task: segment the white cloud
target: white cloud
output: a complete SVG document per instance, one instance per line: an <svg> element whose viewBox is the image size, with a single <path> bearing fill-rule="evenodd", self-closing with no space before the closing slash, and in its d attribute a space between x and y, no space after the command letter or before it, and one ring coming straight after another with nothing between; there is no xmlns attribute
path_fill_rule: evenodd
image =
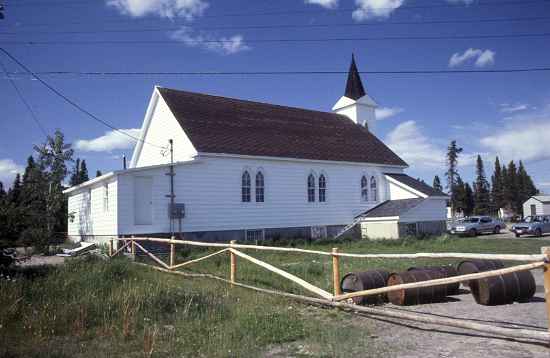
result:
<svg viewBox="0 0 550 358"><path fill-rule="evenodd" d="M415 121L410 120L399 124L387 136L385 143L411 166L438 168L445 168L445 150L434 145L430 141L421 131Z"/></svg>
<svg viewBox="0 0 550 358"><path fill-rule="evenodd" d="M180 17L187 20L191 20L196 17L202 15L204 11L208 8L209 4L203 0L106 0L107 5L116 8L121 14L136 17L140 17L148 15L155 15L160 17L171 18Z"/></svg>
<svg viewBox="0 0 550 358"><path fill-rule="evenodd" d="M17 164L11 159L0 159L0 180L3 184L5 189L6 188L12 185L14 178L17 173L23 173L24 167Z"/></svg>
<svg viewBox="0 0 550 358"><path fill-rule="evenodd" d="M171 33L171 38L175 40L183 42L186 45L190 47L198 47L215 52L223 54L234 54L243 51L250 50L249 46L245 44L244 39L242 35L236 35L229 37L221 37L217 38L210 34L202 32L199 33L195 32L188 27L182 27L181 29Z"/></svg>
<svg viewBox="0 0 550 358"><path fill-rule="evenodd" d="M504 104L500 104L500 111L503 113L512 113L526 110L530 107L526 104L518 103L517 104L513 104L503 103Z"/></svg>
<svg viewBox="0 0 550 358"><path fill-rule="evenodd" d="M475 59L474 63L476 67L483 67L494 64L495 60L495 52L489 49L483 50L479 49L469 48L465 52L461 54L457 52L453 54L449 60L449 67L455 67L463 64L471 60Z"/></svg>
<svg viewBox="0 0 550 358"><path fill-rule="evenodd" d="M385 18L389 17L391 13L400 7L404 2L404 0L355 0L356 6L357 4L357 9L353 11L352 16L354 20L359 21L363 21L372 18L380 17L381 18Z"/></svg>
<svg viewBox="0 0 550 358"><path fill-rule="evenodd" d="M74 143L74 147L78 150L86 152L109 152L115 150L119 150L131 148L135 145L135 140L114 130L105 133L105 135L90 140L82 139L78 140ZM134 137L139 138L141 131L140 129L122 129L122 131Z"/></svg>
<svg viewBox="0 0 550 358"><path fill-rule="evenodd" d="M394 116L404 111L402 108L398 108L396 107L392 108L388 107L380 107L382 108L377 108L375 111L375 115L377 120L381 120L389 118Z"/></svg>
<svg viewBox="0 0 550 358"><path fill-rule="evenodd" d="M550 146L544 145L550 137L550 115L545 119L528 122L519 121L515 121L496 133L488 136L483 137L480 141L481 145L489 149L506 160L522 160L526 162L544 160L550 160Z"/></svg>
<svg viewBox="0 0 550 358"><path fill-rule="evenodd" d="M321 6L325 8L332 9L336 8L338 6L339 0L305 0L305 3L308 4L313 4Z"/></svg>

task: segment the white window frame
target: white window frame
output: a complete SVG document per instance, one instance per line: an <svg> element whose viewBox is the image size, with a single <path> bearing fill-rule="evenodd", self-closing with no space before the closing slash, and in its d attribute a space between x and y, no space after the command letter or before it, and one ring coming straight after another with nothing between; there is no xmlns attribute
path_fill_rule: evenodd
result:
<svg viewBox="0 0 550 358"><path fill-rule="evenodd" d="M315 203L316 201L316 178L315 174L311 172L312 173L309 173L306 179L307 197L307 202L310 203ZM312 182L313 186L310 185ZM310 178L311 180L312 178L311 183L310 182Z"/></svg>
<svg viewBox="0 0 550 358"><path fill-rule="evenodd" d="M368 202L370 197L369 192L369 177L366 173L361 176L360 183L360 190L361 202ZM363 180L365 180L365 185L363 185Z"/></svg>
<svg viewBox="0 0 550 358"><path fill-rule="evenodd" d="M256 173L254 182L255 186L255 191L254 189L255 197L255 201L258 203L264 203L265 201L265 175L263 171L264 170L258 170ZM261 186L258 185L258 176L261 175ZM260 194L259 189L261 189L261 193ZM262 200L257 200L260 198Z"/></svg>
<svg viewBox="0 0 550 358"><path fill-rule="evenodd" d="M244 203L250 203L251 201L252 187L252 182L249 170L245 169L241 174L241 202ZM248 181L248 185L245 185L245 175L247 175Z"/></svg>
<svg viewBox="0 0 550 358"><path fill-rule="evenodd" d="M375 177L377 176L372 175L369 180L368 183L372 198L371 202L378 202L379 198L378 187L378 179ZM374 182L374 187L373 185Z"/></svg>
<svg viewBox="0 0 550 358"><path fill-rule="evenodd" d="M105 183L103 186L103 212L109 212L109 188L108 183Z"/></svg>
<svg viewBox="0 0 550 358"><path fill-rule="evenodd" d="M318 195L319 203L325 203L329 200L327 200L327 196L328 188L327 190L328 184L327 186L328 179L327 181L327 176L324 172L320 174L318 178ZM321 177L324 181L324 186L322 189L321 184ZM322 190L323 192L323 200L320 199L322 199L321 194Z"/></svg>

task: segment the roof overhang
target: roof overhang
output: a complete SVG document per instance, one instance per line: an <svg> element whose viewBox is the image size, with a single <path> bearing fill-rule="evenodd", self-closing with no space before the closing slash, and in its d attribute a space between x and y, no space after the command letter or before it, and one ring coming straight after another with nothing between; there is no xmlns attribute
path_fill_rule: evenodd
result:
<svg viewBox="0 0 550 358"><path fill-rule="evenodd" d="M69 194L73 192L93 185L107 180L119 175L129 174L142 171L151 170L167 167L171 166L170 162L167 164L162 164L150 166L146 166L134 168L129 168L125 170L112 171L101 176L87 181L76 186L71 187L63 191L63 194ZM175 161L174 166L181 166L185 165L198 164L202 161L195 159L191 159L193 160L176 162Z"/></svg>
<svg viewBox="0 0 550 358"><path fill-rule="evenodd" d="M359 220L362 222L386 222L388 221L395 222L399 221L400 216L388 216L386 217L363 217Z"/></svg>
<svg viewBox="0 0 550 358"><path fill-rule="evenodd" d="M344 164L348 165L363 166L367 165L371 166L391 168L400 169L404 169L409 167L405 165L385 164L378 163L360 162L338 161L323 160L309 159L297 158L281 157L261 156L245 155L241 154L221 153L198 152L197 158L207 158L209 157L245 159L266 160L305 163L305 162L310 163L331 164L340 165Z"/></svg>

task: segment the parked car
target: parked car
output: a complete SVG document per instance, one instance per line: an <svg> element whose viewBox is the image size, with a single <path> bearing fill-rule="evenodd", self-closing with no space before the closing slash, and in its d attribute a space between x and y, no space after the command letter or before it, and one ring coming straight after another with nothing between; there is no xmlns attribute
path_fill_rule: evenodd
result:
<svg viewBox="0 0 550 358"><path fill-rule="evenodd" d="M521 222L513 225L511 230L514 232L516 237L520 237L522 235L530 235L541 236L546 233L550 233L550 215L539 215L535 216L528 216Z"/></svg>
<svg viewBox="0 0 550 358"><path fill-rule="evenodd" d="M506 227L505 223L498 219L493 218L488 216L472 216L460 220L452 226L450 230L451 234L455 234L472 236L476 236L482 233L492 233L497 234Z"/></svg>

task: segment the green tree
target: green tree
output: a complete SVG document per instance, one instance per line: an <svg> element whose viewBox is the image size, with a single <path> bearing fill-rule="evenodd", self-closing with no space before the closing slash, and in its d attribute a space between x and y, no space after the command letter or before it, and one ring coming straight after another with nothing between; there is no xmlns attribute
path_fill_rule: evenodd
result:
<svg viewBox="0 0 550 358"><path fill-rule="evenodd" d="M447 179L447 188L451 194L451 211L454 217L457 202L456 187L459 176L457 168L458 166L458 159L459 155L463 150L463 148L457 146L456 141L457 140L453 140L448 147L447 156L446 155L447 169L445 175Z"/></svg>
<svg viewBox="0 0 550 358"><path fill-rule="evenodd" d="M63 182L68 173L67 163L73 161L72 157L74 153L70 145L64 142L64 136L58 129L53 136L48 136L44 144L35 147L38 157L38 163L44 174L46 186L45 190L46 194L46 207L44 219L46 234L40 236L47 240L45 247L56 237L56 232L66 232L67 228L67 207L66 198L63 194Z"/></svg>
<svg viewBox="0 0 550 358"><path fill-rule="evenodd" d="M7 194L5 190L2 182L0 180L0 206L3 203L5 199Z"/></svg>
<svg viewBox="0 0 550 358"><path fill-rule="evenodd" d="M79 184L83 183L89 180L89 177L86 162L85 160L82 160L81 163L79 177Z"/></svg>
<svg viewBox="0 0 550 358"><path fill-rule="evenodd" d="M435 190L443 191L443 188L440 179L438 175L435 175L433 182L433 185L432 185Z"/></svg>
<svg viewBox="0 0 550 358"><path fill-rule="evenodd" d="M519 201L519 187L517 169L514 161L510 161L506 170L506 174L503 186L503 190L505 203L505 206L517 214L521 213L521 205L518 205Z"/></svg>
<svg viewBox="0 0 550 358"><path fill-rule="evenodd" d="M475 205L474 196L472 188L469 184L470 183L465 183L464 188L464 211L465 215L469 216L473 214Z"/></svg>
<svg viewBox="0 0 550 358"><path fill-rule="evenodd" d="M523 203L527 200L532 196L537 195L539 191L535 186L532 179L528 174L524 166L522 161L520 160L517 175L519 196L518 194L518 205L523 215Z"/></svg>
<svg viewBox="0 0 550 358"><path fill-rule="evenodd" d="M456 179L456 182L454 186L454 209L456 213L460 212L466 215L467 202L466 199L466 192L465 185L463 181L459 175Z"/></svg>
<svg viewBox="0 0 550 358"><path fill-rule="evenodd" d="M21 195L21 177L19 173L17 173L11 188L9 190L7 194L7 198L8 202L18 206Z"/></svg>
<svg viewBox="0 0 550 358"><path fill-rule="evenodd" d="M81 183L79 181L80 179L80 158L77 158L69 181L70 186L75 186Z"/></svg>
<svg viewBox="0 0 550 358"><path fill-rule="evenodd" d="M505 206L504 189L503 184L504 186L504 176L498 155L495 159L494 170L493 174L491 178L491 202L494 209L497 210Z"/></svg>
<svg viewBox="0 0 550 358"><path fill-rule="evenodd" d="M490 189L489 184L486 178L485 174L483 160L479 154L476 161L476 178L473 186L474 196L474 214L481 215L485 215L489 214L491 205L490 200Z"/></svg>
<svg viewBox="0 0 550 358"><path fill-rule="evenodd" d="M96 177L98 177L102 176L102 172L99 170L97 170L96 173Z"/></svg>

